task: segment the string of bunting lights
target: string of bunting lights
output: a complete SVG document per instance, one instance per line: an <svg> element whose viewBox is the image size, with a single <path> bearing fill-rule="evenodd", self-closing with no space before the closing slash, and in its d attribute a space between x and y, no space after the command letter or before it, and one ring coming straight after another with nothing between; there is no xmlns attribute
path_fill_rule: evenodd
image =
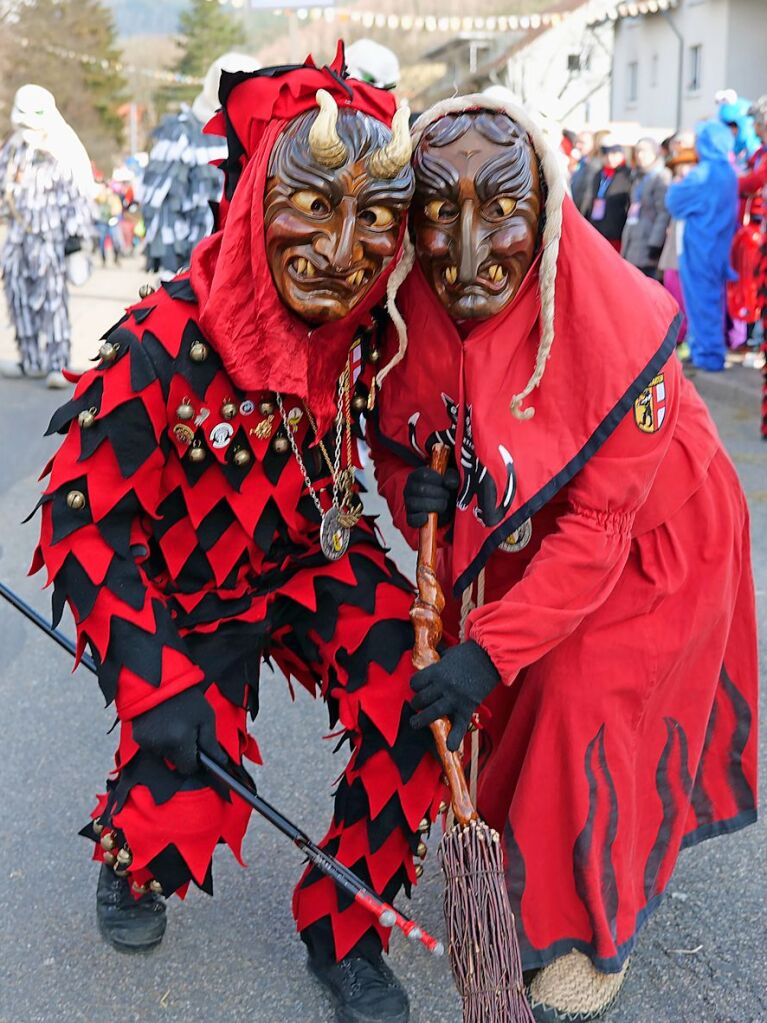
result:
<svg viewBox="0 0 767 1023"><path fill-rule="evenodd" d="M110 70L129 75L138 75L159 81L187 85L203 85L203 79L197 77L156 69L149 69L132 64L119 61L113 61L78 52L67 48L45 43L22 36L15 36L14 41L23 48L32 48L42 50L63 60L72 60L88 66L98 66L105 70Z"/></svg>
<svg viewBox="0 0 767 1023"><path fill-rule="evenodd" d="M495 31L502 32L535 29L554 26L567 18L566 14L556 12L525 15L451 16L391 14L340 7L327 6L323 7L275 8L270 11L275 16L295 15L299 21L349 22L367 28L385 28L396 30L428 32ZM40 49L61 59L77 61L83 64L130 75L137 75L158 81L187 85L203 85L202 78L159 69L152 69L120 61L113 61L21 36L14 39L20 47ZM250 0L208 0L214 3L235 8L244 8L250 4ZM665 0L655 0L662 4Z"/></svg>
<svg viewBox="0 0 767 1023"><path fill-rule="evenodd" d="M527 15L453 16L390 14L353 8L328 6L286 8L276 7L270 11L276 16L294 15L300 21L349 22L367 28L386 28L396 30L428 32L495 31L504 32L552 27L562 22L568 15L563 12L544 12ZM213 3L238 9L253 7L264 8L260 0L207 0Z"/></svg>

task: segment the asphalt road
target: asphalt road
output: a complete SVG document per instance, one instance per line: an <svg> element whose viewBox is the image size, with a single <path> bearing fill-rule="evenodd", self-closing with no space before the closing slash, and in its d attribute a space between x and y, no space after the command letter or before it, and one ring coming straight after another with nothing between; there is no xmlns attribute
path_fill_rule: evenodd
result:
<svg viewBox="0 0 767 1023"><path fill-rule="evenodd" d="M255 816L243 850L250 868L242 870L225 850L217 856L214 900L195 892L183 903L171 902L167 938L152 956L126 957L111 950L97 935L94 910L96 870L89 862L86 842L77 837L112 759L111 716L102 706L94 680L82 669L72 676L68 657L6 606L0 611L0 1023L295 1023L331 1023L333 1012L306 972L290 912L290 893L301 868L297 852ZM763 824L729 838L714 840L682 855L666 902L646 926L621 1003L609 1016L610 1023L763 1023L767 1022L765 902L767 898L767 846ZM301 692L293 706L283 679L264 677L262 711L255 729L267 764L258 774L261 792L319 837L328 823L331 787L342 766L322 737L327 730L323 707ZM40 578L25 579L37 526L19 524L37 500L36 478L53 445L41 437L49 415L62 398L33 383L0 381L0 576L46 613L49 598L40 591ZM714 378L696 379L740 471L751 503L760 619L764 627L767 604L767 446L757 439L758 373L738 368ZM447 965L395 938L391 963L411 991L414 1023L460 1023L460 1012ZM101 330L119 316L120 299L129 302L140 274L100 273L74 303L80 353L96 347ZM432 930L441 934L441 886L436 857L430 856L411 911ZM394 555L409 565L409 551L393 536ZM0 355L9 349L9 333L0 328Z"/></svg>

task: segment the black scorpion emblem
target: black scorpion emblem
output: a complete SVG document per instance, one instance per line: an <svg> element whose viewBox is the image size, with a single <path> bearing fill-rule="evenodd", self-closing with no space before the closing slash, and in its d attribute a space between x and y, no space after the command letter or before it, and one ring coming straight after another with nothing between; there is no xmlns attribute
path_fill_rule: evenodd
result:
<svg viewBox="0 0 767 1023"><path fill-rule="evenodd" d="M466 510L475 496L477 500L474 513L478 520L487 527L493 527L503 520L511 506L516 488L516 482L512 456L502 444L497 447L506 468L506 486L501 502L497 504L497 490L493 477L475 454L471 418L472 407L468 405L464 411L463 434L460 453L460 466L463 482L456 504L458 509ZM410 445L424 458L436 442L445 443L455 451L459 408L455 401L442 391L441 397L449 418L449 425L446 429L433 431L426 440L426 453L421 449L416 437L416 427L421 413L414 413L408 420Z"/></svg>

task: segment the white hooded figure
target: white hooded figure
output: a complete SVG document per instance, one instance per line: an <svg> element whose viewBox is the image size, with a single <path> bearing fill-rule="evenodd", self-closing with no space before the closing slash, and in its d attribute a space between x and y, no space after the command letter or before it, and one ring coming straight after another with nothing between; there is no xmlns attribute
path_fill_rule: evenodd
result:
<svg viewBox="0 0 767 1023"><path fill-rule="evenodd" d="M45 377L49 387L68 387L62 372L69 362L71 335L68 305L67 259L76 260L84 243L92 233L91 203L95 190L90 161L81 140L58 111L53 94L41 87L30 83L17 90L11 114L12 132L0 151L0 213L8 220L8 230L0 261L7 304L15 330L19 354L19 362L0 364L0 372L7 377Z"/></svg>
<svg viewBox="0 0 767 1023"><path fill-rule="evenodd" d="M396 54L388 48L367 38L363 38L350 45L344 53L348 72L351 77L383 89L392 90L397 86L400 75L400 66Z"/></svg>
<svg viewBox="0 0 767 1023"><path fill-rule="evenodd" d="M219 107L218 90L222 71L256 71L262 66L254 59L244 54L231 52L221 56L209 68L201 91L190 107L185 105L178 113L166 116L153 134L153 145L138 194L146 227L146 245L147 269L169 279L189 264L192 251L198 242L212 231L214 219L209 205L220 198L223 182L221 172L210 162L225 158L227 151L226 141L218 137L204 134L203 129Z"/></svg>

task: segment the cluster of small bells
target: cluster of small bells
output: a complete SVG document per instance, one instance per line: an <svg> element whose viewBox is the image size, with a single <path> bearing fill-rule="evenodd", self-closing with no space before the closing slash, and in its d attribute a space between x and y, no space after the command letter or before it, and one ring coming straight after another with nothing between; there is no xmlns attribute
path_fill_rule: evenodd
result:
<svg viewBox="0 0 767 1023"><path fill-rule="evenodd" d="M115 875L122 878L127 876L132 864L133 857L126 843L118 849L118 837L117 832L104 826L97 818L92 824L93 831L99 838L100 845L103 851L103 862L114 870ZM138 895L143 895L149 892L161 895L163 890L161 884L154 878L145 883L132 882L131 888Z"/></svg>
<svg viewBox="0 0 767 1023"><path fill-rule="evenodd" d="M201 463L206 457L207 451L202 441L193 439L192 429L183 425L195 417L196 410L187 396L175 411L181 425L176 428L176 436L189 445L188 458L192 463ZM269 436L276 407L274 401L266 398L259 403L259 412L265 420L251 431L261 439ZM205 341L197 339L190 345L189 356L191 360L198 363L204 362L210 354L210 347ZM109 364L116 359L120 346L106 340L99 349L99 356L103 364ZM286 454L290 449L290 442L282 427L275 435L272 441L272 449L279 454ZM235 447L232 456L233 463L240 468L247 466L253 458L250 451L243 447ZM239 409L232 398L226 397L219 411L225 421L233 419ZM88 429L93 425L98 411L94 406L79 414L78 421L81 428ZM79 491L71 491L67 496L67 505L74 510L81 510L85 505L85 496ZM358 392L352 397L351 404L353 412L359 415L368 407L368 397ZM373 346L366 355L373 365L381 359L381 351ZM144 284L138 293L142 299L152 294L155 290L150 284Z"/></svg>
<svg viewBox="0 0 767 1023"><path fill-rule="evenodd" d="M193 434L190 428L182 426L176 429L176 436L190 445L188 456L191 462L199 463L206 458L206 449L200 440L193 440ZM194 418L196 410L188 397L184 397L181 403L176 410L176 415L182 424L187 422ZM220 412L223 419L228 422L237 415L238 407L232 398L226 397L221 405ZM233 461L236 466L243 468L249 464L252 457L250 452L244 447L235 447L233 454ZM192 344L190 351L190 357L195 361L204 361L208 354L208 346L203 342L197 341ZM258 408L264 416L273 415L275 406L270 402L262 402Z"/></svg>

